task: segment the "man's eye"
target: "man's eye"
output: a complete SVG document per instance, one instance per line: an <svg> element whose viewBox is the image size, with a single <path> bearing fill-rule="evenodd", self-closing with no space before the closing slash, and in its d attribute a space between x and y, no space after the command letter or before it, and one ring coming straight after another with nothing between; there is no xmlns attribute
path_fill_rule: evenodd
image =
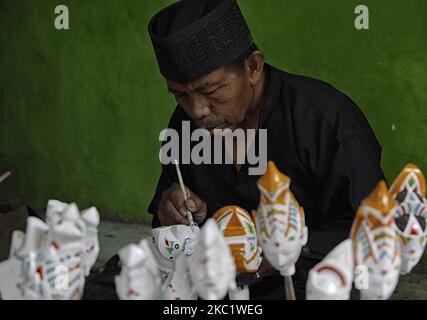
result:
<svg viewBox="0 0 427 320"><path fill-rule="evenodd" d="M217 88L211 91L203 93L208 96L212 95L217 92L219 88Z"/></svg>

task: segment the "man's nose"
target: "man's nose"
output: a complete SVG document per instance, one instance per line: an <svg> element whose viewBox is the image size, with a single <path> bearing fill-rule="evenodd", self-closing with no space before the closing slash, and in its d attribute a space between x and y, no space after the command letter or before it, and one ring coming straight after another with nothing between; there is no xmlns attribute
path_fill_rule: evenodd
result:
<svg viewBox="0 0 427 320"><path fill-rule="evenodd" d="M196 119L200 119L204 117L209 116L211 112L210 108L210 104L208 100L204 97L201 95L196 95L192 97L192 112L194 116Z"/></svg>

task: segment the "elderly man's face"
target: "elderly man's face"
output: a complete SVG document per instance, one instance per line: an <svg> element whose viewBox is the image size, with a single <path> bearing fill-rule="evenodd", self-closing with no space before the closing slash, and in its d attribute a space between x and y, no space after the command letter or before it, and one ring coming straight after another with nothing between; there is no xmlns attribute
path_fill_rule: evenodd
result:
<svg viewBox="0 0 427 320"><path fill-rule="evenodd" d="M212 133L214 129L229 129L233 130L238 127L245 119L249 107L253 101L254 97L254 91L247 72L243 71L239 73L226 68L220 68L203 77L187 83L179 83L171 81L167 81L169 91L174 94L177 102L194 121L198 127L206 129Z"/></svg>

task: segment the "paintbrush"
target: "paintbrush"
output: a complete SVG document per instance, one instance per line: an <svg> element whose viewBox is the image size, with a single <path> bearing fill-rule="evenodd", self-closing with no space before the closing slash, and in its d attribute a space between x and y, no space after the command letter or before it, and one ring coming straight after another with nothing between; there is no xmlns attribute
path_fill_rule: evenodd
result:
<svg viewBox="0 0 427 320"><path fill-rule="evenodd" d="M0 183L1 183L8 178L11 174L10 170L9 172L8 170L7 172L0 176Z"/></svg>
<svg viewBox="0 0 427 320"><path fill-rule="evenodd" d="M183 193L184 200L187 200L188 198L187 190L186 189L184 184L178 162L176 159L174 161L178 177L178 178L182 193ZM186 210L186 215L190 225L192 228L197 225L194 222L192 214L189 210Z"/></svg>

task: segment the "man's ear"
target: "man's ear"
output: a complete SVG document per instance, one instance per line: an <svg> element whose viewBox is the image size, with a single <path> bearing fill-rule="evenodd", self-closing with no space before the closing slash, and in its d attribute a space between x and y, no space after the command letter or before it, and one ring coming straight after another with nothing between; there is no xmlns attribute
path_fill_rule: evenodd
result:
<svg viewBox="0 0 427 320"><path fill-rule="evenodd" d="M246 59L245 64L245 68L251 85L254 86L258 83L261 78L261 76L265 60L264 55L261 51L257 50L256 50Z"/></svg>

